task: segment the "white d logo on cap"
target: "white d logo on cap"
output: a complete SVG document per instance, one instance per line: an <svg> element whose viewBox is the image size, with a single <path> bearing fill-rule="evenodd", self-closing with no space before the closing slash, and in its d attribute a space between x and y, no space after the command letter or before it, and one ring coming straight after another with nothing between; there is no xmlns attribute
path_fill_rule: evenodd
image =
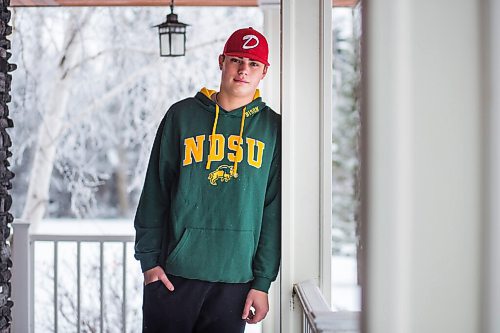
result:
<svg viewBox="0 0 500 333"><path fill-rule="evenodd" d="M259 44L259 39L254 35L246 35L242 38L245 42L242 47L244 49L251 49L257 47ZM251 40L256 41L252 44L249 44L253 41Z"/></svg>

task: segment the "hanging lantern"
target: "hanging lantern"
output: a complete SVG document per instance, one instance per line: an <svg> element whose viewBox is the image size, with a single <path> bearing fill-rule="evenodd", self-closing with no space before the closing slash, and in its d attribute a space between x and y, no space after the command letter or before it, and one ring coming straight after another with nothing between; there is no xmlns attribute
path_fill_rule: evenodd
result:
<svg viewBox="0 0 500 333"><path fill-rule="evenodd" d="M159 24L154 27L158 27L159 34L160 50L160 56L165 57L185 56L186 40L186 27L189 25L178 21L178 15L173 13L174 5L174 0L172 0L170 5L171 13L166 16L166 22Z"/></svg>

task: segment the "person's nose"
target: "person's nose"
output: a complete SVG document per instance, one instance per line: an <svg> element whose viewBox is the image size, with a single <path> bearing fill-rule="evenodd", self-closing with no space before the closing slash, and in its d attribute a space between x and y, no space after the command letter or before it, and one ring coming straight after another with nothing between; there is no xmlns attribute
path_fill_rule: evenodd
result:
<svg viewBox="0 0 500 333"><path fill-rule="evenodd" d="M247 75L248 73L249 66L246 62L242 61L239 66L238 70L238 74L243 75Z"/></svg>

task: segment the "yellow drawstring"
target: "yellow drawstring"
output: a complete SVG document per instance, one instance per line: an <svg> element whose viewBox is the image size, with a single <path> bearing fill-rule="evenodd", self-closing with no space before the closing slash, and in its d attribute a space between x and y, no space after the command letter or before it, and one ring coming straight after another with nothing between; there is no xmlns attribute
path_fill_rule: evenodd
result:
<svg viewBox="0 0 500 333"><path fill-rule="evenodd" d="M219 111L219 106L216 102L215 110L216 110L215 120L213 125L212 134L210 142L210 146L209 153L206 166L206 169L209 170L211 166L212 159L215 154L215 137L219 114L220 110ZM241 145L243 144L243 134L246 112L246 105L242 111L242 117L238 142L238 150L235 155L234 163L232 172L232 176L236 178L238 177L237 169L238 167L238 159L239 153L242 149ZM243 151L241 154L243 155Z"/></svg>
<svg viewBox="0 0 500 333"><path fill-rule="evenodd" d="M210 151L208 157L206 168L206 169L210 169L211 164L212 156L215 155L215 143L214 145L216 130L218 120L219 112L219 106L220 105L216 104L216 112L214 124L213 123L212 136L210 142Z"/></svg>
<svg viewBox="0 0 500 333"><path fill-rule="evenodd" d="M242 149L241 145L243 144L243 136L242 138L243 132L245 119L246 105L243 109L242 114L242 119L240 128L240 132L238 142L238 150L235 156L234 164L233 169L233 175L236 179L238 176L237 170L238 164L238 154ZM242 154L243 156L243 151Z"/></svg>

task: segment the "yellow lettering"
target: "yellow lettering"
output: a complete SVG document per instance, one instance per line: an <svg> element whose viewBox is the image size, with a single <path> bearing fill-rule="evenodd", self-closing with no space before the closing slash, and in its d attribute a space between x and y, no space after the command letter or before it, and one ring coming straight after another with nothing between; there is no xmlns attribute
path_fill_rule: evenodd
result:
<svg viewBox="0 0 500 333"><path fill-rule="evenodd" d="M202 161L203 157L203 144L205 139L205 135L197 135L196 138L196 143L193 137L187 138L184 140L185 150L185 157L183 162L183 166L190 165L192 162L192 156L197 163Z"/></svg>
<svg viewBox="0 0 500 333"><path fill-rule="evenodd" d="M241 147L242 140L239 136L235 135L231 135L228 140L228 148L232 151L236 152L236 154L232 153L228 153L228 160L232 162L234 162L236 157L238 163L242 162L243 156L243 151Z"/></svg>
<svg viewBox="0 0 500 333"><path fill-rule="evenodd" d="M210 151L209 156L210 160L213 161L219 161L223 160L225 151L224 152L225 144L225 139L223 135L221 134L215 134L214 142L212 142L212 135L208 136L211 143L211 146L214 145L213 151Z"/></svg>
<svg viewBox="0 0 500 333"><path fill-rule="evenodd" d="M248 164L257 168L260 168L262 164L263 152L266 144L258 140L247 137L246 140L248 148L248 154L247 158ZM257 148L257 155L255 159L255 144L257 143L258 150Z"/></svg>
<svg viewBox="0 0 500 333"><path fill-rule="evenodd" d="M259 107L257 106L253 108L248 111L245 112L245 116L248 117L249 117L254 114L258 112L259 112Z"/></svg>
<svg viewBox="0 0 500 333"><path fill-rule="evenodd" d="M200 135L184 139L185 152L184 154L183 167L193 163L193 158L195 163L203 162L203 152L205 137L205 135ZM262 168L263 153L265 148L265 143L255 139L248 137L246 138L247 150L247 160L248 164L256 168ZM211 161L221 161L224 159L225 155L226 138L221 134L216 134L214 138L209 134L210 148L209 157ZM227 140L228 149L227 158L230 162L235 162L235 159L239 164L243 159L244 152L242 147L243 141L238 135L231 135Z"/></svg>

